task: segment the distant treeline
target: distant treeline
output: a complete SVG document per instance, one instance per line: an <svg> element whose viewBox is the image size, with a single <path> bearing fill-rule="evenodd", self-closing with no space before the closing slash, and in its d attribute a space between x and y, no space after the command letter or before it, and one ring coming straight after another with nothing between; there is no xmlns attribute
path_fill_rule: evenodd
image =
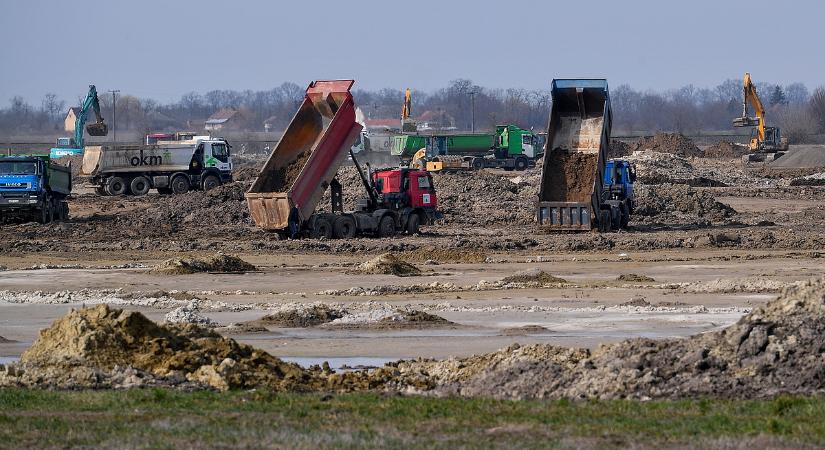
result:
<svg viewBox="0 0 825 450"><path fill-rule="evenodd" d="M232 129L254 131L283 129L292 117L303 98L304 87L293 83L284 83L274 89L262 91L213 90L204 94L193 92L183 95L179 101L163 104L151 99L139 98L125 93L117 99L117 129L146 131L201 130L209 116L222 109L240 110ZM742 113L742 81L730 79L712 88L698 88L691 85L667 91L638 91L627 85L613 86L611 92L615 131L673 131L687 133L732 130L731 120ZM433 92L412 91L412 116L433 128L471 129L474 123L476 130L490 129L497 124L512 123L524 128L542 131L546 126L551 103L549 90L495 89L481 87L466 79L458 79ZM768 112L768 125L779 125L792 142L802 140L808 134L825 132L825 85L811 92L801 82L784 85L760 83L757 88ZM68 107L78 104L81 98L69 103L53 94L46 94L39 105L32 105L20 96L14 96L0 112L0 133L19 135L57 132L61 130ZM399 119L404 94L403 88L372 91L360 89L354 91L356 102L368 119ZM102 113L111 126L112 98L105 94L101 99Z"/></svg>

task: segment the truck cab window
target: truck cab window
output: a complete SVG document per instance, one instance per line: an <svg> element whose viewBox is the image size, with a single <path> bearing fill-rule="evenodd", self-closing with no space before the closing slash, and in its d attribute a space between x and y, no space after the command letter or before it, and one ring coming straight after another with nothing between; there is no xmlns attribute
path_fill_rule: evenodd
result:
<svg viewBox="0 0 825 450"><path fill-rule="evenodd" d="M429 179L427 176L419 176L418 179L418 187L422 189L428 189L430 188L430 184Z"/></svg>
<svg viewBox="0 0 825 450"><path fill-rule="evenodd" d="M212 151L212 155L219 160L223 162L227 162L229 154L226 145L221 143L222 144L212 144L211 147Z"/></svg>

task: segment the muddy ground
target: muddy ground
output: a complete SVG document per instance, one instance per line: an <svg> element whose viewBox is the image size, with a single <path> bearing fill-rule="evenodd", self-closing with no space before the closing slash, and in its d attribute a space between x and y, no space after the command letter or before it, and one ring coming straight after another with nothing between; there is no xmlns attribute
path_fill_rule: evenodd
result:
<svg viewBox="0 0 825 450"><path fill-rule="evenodd" d="M782 289L825 273L825 242L820 225L825 217L825 187L793 184L794 179L812 175L763 167L741 168L737 159L691 157L686 147L664 152L659 148L629 156L639 167L636 211L629 230L612 233L542 234L531 222L541 168L520 172L490 171L434 175L444 222L423 228L420 235L381 239L366 237L350 240L283 240L253 227L243 197L250 178L206 193L196 192L174 197L153 194L142 198L100 198L82 187L70 202L72 221L61 224L6 224L0 230L0 353L0 363L12 361L36 341L38 331L73 309L102 303L142 313L152 320L208 324L213 332L306 366L328 360L331 366L378 366L395 359L468 357L518 345L547 344L589 349L631 338L670 339L721 330L778 296ZM213 258L217 252L238 257L255 267L238 273L163 273L164 261L182 257ZM345 187L345 205L352 205L361 193L353 168L346 168L338 175ZM369 261L384 253L416 270L372 270ZM484 392L482 377L444 387L445 392ZM533 385L507 379L518 398ZM523 352L530 365L543 350ZM192 379L209 380L212 374L203 372Z"/></svg>

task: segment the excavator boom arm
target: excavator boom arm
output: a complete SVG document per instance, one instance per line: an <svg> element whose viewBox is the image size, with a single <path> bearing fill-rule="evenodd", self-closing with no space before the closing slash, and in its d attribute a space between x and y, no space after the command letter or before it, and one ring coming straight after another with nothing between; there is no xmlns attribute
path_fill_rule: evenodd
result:
<svg viewBox="0 0 825 450"><path fill-rule="evenodd" d="M88 118L89 110L92 109L96 117L96 123L89 126L87 129L90 135L97 136L106 136L108 133L108 128L101 115L98 94L94 85L90 85L89 90L84 100L75 123L75 142L78 147L82 148L84 144L84 128Z"/></svg>
<svg viewBox="0 0 825 450"><path fill-rule="evenodd" d="M744 94L743 107L743 119L747 118L747 105L749 102L754 110L758 123L756 124L758 132L758 138L760 142L764 141L766 136L765 127L765 109L758 95L757 90L750 77L749 73L745 73L743 81L743 90Z"/></svg>

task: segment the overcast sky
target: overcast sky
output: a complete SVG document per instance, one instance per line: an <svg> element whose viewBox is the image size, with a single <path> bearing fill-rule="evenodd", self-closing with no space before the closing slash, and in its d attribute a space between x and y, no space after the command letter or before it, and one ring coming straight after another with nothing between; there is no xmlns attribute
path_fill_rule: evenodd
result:
<svg viewBox="0 0 825 450"><path fill-rule="evenodd" d="M467 78L486 87L546 88L554 77L607 77L612 86L627 83L637 89L663 90L689 84L705 88L750 71L755 80L783 84L800 80L812 89L825 83L825 3L816 1L762 1L693 0L685 2L657 1L548 1L502 0L333 1L153 0L118 1L0 0L0 106L19 94L35 104L49 91L72 103L93 83L101 91L118 88L124 93L169 102L190 91L204 92L214 89L269 89L289 80L305 86L312 79L355 78L357 87L370 89L410 87L429 91L444 86L452 79Z"/></svg>

